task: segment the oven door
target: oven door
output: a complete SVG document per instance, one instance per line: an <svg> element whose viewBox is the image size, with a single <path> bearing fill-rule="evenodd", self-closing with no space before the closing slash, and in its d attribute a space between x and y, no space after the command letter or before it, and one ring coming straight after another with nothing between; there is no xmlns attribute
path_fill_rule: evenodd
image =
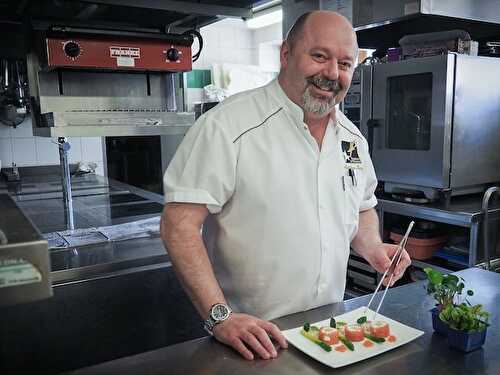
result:
<svg viewBox="0 0 500 375"><path fill-rule="evenodd" d="M450 144L451 134L455 55L449 54L384 64L374 65L372 98L373 120L369 122L373 127L371 144L373 161L379 180L383 181L408 185L441 188L448 188L450 184Z"/></svg>

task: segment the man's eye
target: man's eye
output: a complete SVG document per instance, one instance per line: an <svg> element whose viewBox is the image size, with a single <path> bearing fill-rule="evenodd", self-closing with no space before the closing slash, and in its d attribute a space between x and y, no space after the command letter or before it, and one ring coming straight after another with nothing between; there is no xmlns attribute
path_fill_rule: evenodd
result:
<svg viewBox="0 0 500 375"><path fill-rule="evenodd" d="M314 59L319 60L325 60L326 58L326 56L322 54L318 53L313 53L312 55Z"/></svg>
<svg viewBox="0 0 500 375"><path fill-rule="evenodd" d="M340 62L338 63L341 68L345 70L349 70L352 66L352 64L348 62Z"/></svg>

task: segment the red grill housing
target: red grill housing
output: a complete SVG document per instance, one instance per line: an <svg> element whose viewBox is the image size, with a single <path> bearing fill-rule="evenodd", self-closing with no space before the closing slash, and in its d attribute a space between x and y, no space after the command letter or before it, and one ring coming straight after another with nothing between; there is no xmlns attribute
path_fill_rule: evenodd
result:
<svg viewBox="0 0 500 375"><path fill-rule="evenodd" d="M49 68L78 68L122 70L155 71L182 72L192 70L192 55L190 46L182 45L176 42L163 39L127 38L100 36L86 36L58 36L46 38L47 54L47 63ZM178 52L178 60L174 61L167 58L167 51L174 49Z"/></svg>

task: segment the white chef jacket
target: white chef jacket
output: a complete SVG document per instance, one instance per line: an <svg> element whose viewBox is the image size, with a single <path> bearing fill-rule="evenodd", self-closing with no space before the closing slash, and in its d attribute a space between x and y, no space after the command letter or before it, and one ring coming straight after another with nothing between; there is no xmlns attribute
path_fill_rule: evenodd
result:
<svg viewBox="0 0 500 375"><path fill-rule="evenodd" d="M303 120L303 110L287 97L275 79L266 86L232 96L199 118L186 134L164 176L165 202L186 202L206 204L214 220L211 225L204 225L205 238L215 274L229 304L234 310L269 319L343 300L350 243L357 232L359 212L374 207L377 203L374 193L377 184L366 141L358 130L339 110L336 114L336 122L330 120L325 133L321 150ZM357 145L361 167L355 170L353 178L349 175L341 145L342 141L353 142Z"/></svg>

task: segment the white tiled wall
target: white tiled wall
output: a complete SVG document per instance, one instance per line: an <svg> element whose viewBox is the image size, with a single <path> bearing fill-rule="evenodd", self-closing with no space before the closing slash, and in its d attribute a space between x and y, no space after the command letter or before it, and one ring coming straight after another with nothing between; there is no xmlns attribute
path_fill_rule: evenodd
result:
<svg viewBox="0 0 500 375"><path fill-rule="evenodd" d="M16 128L10 127L0 124L0 159L2 163L2 167L7 167L14 163L18 166L59 165L59 154L55 139L33 136L31 119L27 119ZM100 137L69 137L68 140L70 144L71 148L69 152L70 159L70 163L77 163L81 161L88 162L94 162L98 165L96 173L104 176L103 155L102 142Z"/></svg>
<svg viewBox="0 0 500 375"><path fill-rule="evenodd" d="M281 42L283 38L282 31L282 22L277 23L261 28L253 30L254 39L254 43L257 48L260 43L276 42Z"/></svg>
<svg viewBox="0 0 500 375"><path fill-rule="evenodd" d="M275 24L264 28L252 30L248 28L243 20L239 19L225 19L200 29L203 39L204 47L199 59L193 65L193 69L211 69L213 63L229 63L259 65L265 71L279 71L279 45L282 39L282 27L281 23ZM203 101L203 89L189 89L187 93L187 100L189 104L197 102ZM198 48L196 42L193 46L193 52L197 51Z"/></svg>
<svg viewBox="0 0 500 375"><path fill-rule="evenodd" d="M258 54L258 64L263 71L278 72L280 67L280 60L279 55L281 43L283 39L282 30L282 23L278 23L262 28L254 30L254 44L256 47Z"/></svg>
<svg viewBox="0 0 500 375"><path fill-rule="evenodd" d="M193 65L193 69L210 69L212 63L235 63L259 65L259 46L271 42L279 44L282 39L282 26L280 22L263 28L253 30L248 28L243 20L239 19L225 19L202 28L201 33L203 37L204 46L200 58ZM197 51L197 46L193 46L193 50Z"/></svg>
<svg viewBox="0 0 500 375"><path fill-rule="evenodd" d="M225 19L202 28L201 31L204 45L203 50L198 61L193 64L193 69L210 69L212 63L229 63L258 64L256 49L253 42L253 35L252 30L248 29L244 21L240 19ZM193 51L197 50L197 46L193 46Z"/></svg>

